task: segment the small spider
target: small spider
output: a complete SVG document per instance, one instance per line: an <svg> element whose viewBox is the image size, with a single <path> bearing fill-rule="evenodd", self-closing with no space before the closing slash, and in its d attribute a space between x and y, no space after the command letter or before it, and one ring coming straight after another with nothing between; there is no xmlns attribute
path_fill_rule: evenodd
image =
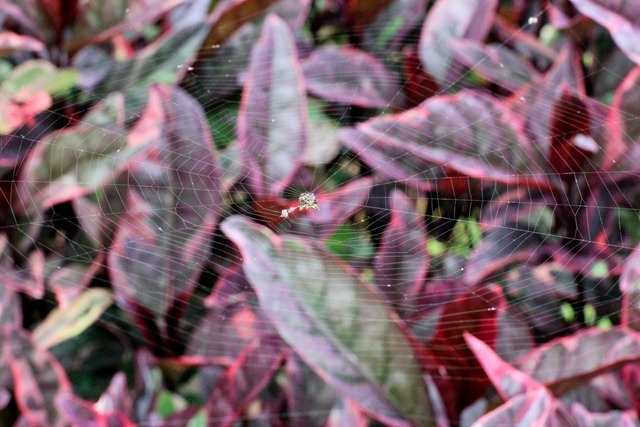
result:
<svg viewBox="0 0 640 427"><path fill-rule="evenodd" d="M287 209L283 209L281 213L281 218L288 218L290 213L294 212L297 208L301 211L309 209L320 210L316 196L310 192L303 192L299 197L299 206L295 206Z"/></svg>

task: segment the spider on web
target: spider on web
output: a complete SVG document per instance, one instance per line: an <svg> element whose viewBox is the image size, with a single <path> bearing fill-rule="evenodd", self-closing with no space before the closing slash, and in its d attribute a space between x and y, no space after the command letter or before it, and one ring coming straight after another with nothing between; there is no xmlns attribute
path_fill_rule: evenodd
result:
<svg viewBox="0 0 640 427"><path fill-rule="evenodd" d="M291 213L297 209L301 211L309 209L320 210L316 196L311 192L303 192L299 197L299 206L295 206L287 209L282 209L280 217L284 218L288 218L290 213Z"/></svg>

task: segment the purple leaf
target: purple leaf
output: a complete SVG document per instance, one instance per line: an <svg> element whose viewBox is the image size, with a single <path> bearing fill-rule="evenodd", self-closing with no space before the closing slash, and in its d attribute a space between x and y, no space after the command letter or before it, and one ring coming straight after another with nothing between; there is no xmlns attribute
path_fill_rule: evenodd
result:
<svg viewBox="0 0 640 427"><path fill-rule="evenodd" d="M459 39L483 40L489 30L496 10L497 0L439 0L432 6L423 25L419 46L419 55L426 72L435 77L441 87L445 88L460 79L461 75L460 70L453 67L453 55L452 41Z"/></svg>
<svg viewBox="0 0 640 427"><path fill-rule="evenodd" d="M624 327L618 327L610 330L594 329L586 329L568 337L560 338L537 348L518 362L521 370L545 385L557 395L561 394L584 383L601 374L614 371L625 365L640 362L640 334Z"/></svg>
<svg viewBox="0 0 640 427"><path fill-rule="evenodd" d="M480 426L528 426L535 425L553 427L561 427L573 425L571 415L561 402L557 399L545 387L540 387L523 394L519 394L502 405L478 419L474 424Z"/></svg>
<svg viewBox="0 0 640 427"><path fill-rule="evenodd" d="M637 171L639 167L636 159L640 158L640 125L637 119L640 115L640 77L640 66L632 70L618 87L608 115L606 128L608 132L602 165L603 169L608 170L629 172L630 171Z"/></svg>
<svg viewBox="0 0 640 427"><path fill-rule="evenodd" d="M514 92L518 90L524 85L539 77L539 73L520 55L501 44L494 44L488 45L475 41L466 39L453 42L452 45L456 58L467 67L483 76L492 82Z"/></svg>
<svg viewBox="0 0 640 427"><path fill-rule="evenodd" d="M296 424L312 427L322 427L326 426L328 417L332 407L338 400L337 396L331 388L305 363L294 353L288 357L286 365L287 379L287 400L289 413L296 414Z"/></svg>
<svg viewBox="0 0 640 427"><path fill-rule="evenodd" d="M12 260L10 244L8 238L5 234L0 234L0 286L14 291L21 292L34 298L39 299L43 297L45 292L44 279L44 274L45 258L41 251L37 250L33 251L27 258L26 263L22 268L17 268Z"/></svg>
<svg viewBox="0 0 640 427"><path fill-rule="evenodd" d="M618 46L631 60L640 65L640 47L638 43L640 36L640 4L636 2L595 0L570 0L573 4L580 12L602 25L607 29Z"/></svg>
<svg viewBox="0 0 640 427"><path fill-rule="evenodd" d="M505 401L520 394L535 390L543 385L512 366L503 360L494 352L492 348L485 343L469 333L465 332L464 337L467 344L473 352L476 358L480 363L498 392Z"/></svg>
<svg viewBox="0 0 640 427"><path fill-rule="evenodd" d="M336 257L301 239L275 235L268 229L240 216L233 216L222 222L221 229L241 249L244 269L248 279L256 291L262 308L271 319L282 338L327 382L343 395L352 398L374 417L392 425L406 425L405 419L413 425L424 425L432 418L428 396L421 375L421 368L411 344L387 305L377 293ZM376 343L374 353L366 343Z"/></svg>
<svg viewBox="0 0 640 427"><path fill-rule="evenodd" d="M553 229L555 219L552 207L556 204L550 196L531 197L528 191L523 190L507 193L486 205L481 214L480 220L483 234L482 242L474 249L465 269L465 282L470 283L476 283L495 274L510 264L534 261L538 258L549 256L557 250L556 239Z"/></svg>
<svg viewBox="0 0 640 427"><path fill-rule="evenodd" d="M195 288L196 280L208 257L208 251L221 200L212 139L202 110L195 100L180 90L166 86L151 86L149 94L149 103L142 118L132 133L139 136L143 135L155 141L145 158L131 167L131 187L128 196L127 211L121 218L108 260L118 303L152 311L156 319L163 318L166 323L165 338L179 340L177 332L186 302Z"/></svg>
<svg viewBox="0 0 640 427"><path fill-rule="evenodd" d="M579 56L568 44L556 58L553 65L541 79L534 79L531 84L524 86L507 101L509 108L524 121L526 136L533 142L531 155L533 162L539 165L545 165L551 149L550 142L553 135L551 130L553 111L553 106L561 96L563 90L567 90L572 94L579 97L585 97L584 79Z"/></svg>
<svg viewBox="0 0 640 427"><path fill-rule="evenodd" d="M623 296L622 319L622 324L636 331L640 332L640 245L635 248L631 256L625 262L623 266L619 284L620 290Z"/></svg>
<svg viewBox="0 0 640 427"><path fill-rule="evenodd" d="M70 394L59 396L56 400L56 405L62 415L75 426L92 427L135 427L136 425L123 414L117 411L111 410L104 410L102 404L93 404Z"/></svg>
<svg viewBox="0 0 640 427"><path fill-rule="evenodd" d="M456 95L434 97L417 107L399 114L391 114L372 119L357 126L355 130L342 130L341 141L378 172L395 179L405 181L421 190L428 189L445 178L467 176L491 182L534 185L545 189L550 184L540 172L543 165L533 164L529 153L532 149L522 135L518 119L512 115L494 98L471 91L463 91Z"/></svg>
<svg viewBox="0 0 640 427"><path fill-rule="evenodd" d="M266 20L260 40L253 48L247 78L243 92L238 121L238 138L250 189L256 198L277 197L290 182L301 163L307 141L307 118L305 90L301 68L298 62L295 44L287 24L275 15L270 15Z"/></svg>
<svg viewBox="0 0 640 427"><path fill-rule="evenodd" d="M425 290L425 280L428 263L427 242L423 217L417 210L413 202L399 190L393 190L390 199L391 218L389 224L383 233L381 246L376 255L374 268L375 272L376 284L387 297L402 318L410 317L417 309L416 303Z"/></svg>
<svg viewBox="0 0 640 427"><path fill-rule="evenodd" d="M621 411L611 410L604 413L592 413L579 403L575 402L571 407L571 411L577 427L606 427L610 426L631 427L637 426L640 422L637 414L633 411Z"/></svg>
<svg viewBox="0 0 640 427"><path fill-rule="evenodd" d="M372 183L371 179L366 177L352 181L329 193L319 194L318 199L321 207L320 211L312 210L309 211L308 217L311 222L317 225L322 238L326 238L332 235L341 225L346 219L350 217L362 208L370 191Z"/></svg>
<svg viewBox="0 0 640 427"><path fill-rule="evenodd" d="M327 45L317 49L304 61L303 66L304 75L307 88L312 94L330 101L370 108L386 108L398 102L399 86L397 76L388 70L383 63L372 56L356 48ZM357 73L351 72L358 69Z"/></svg>
<svg viewBox="0 0 640 427"><path fill-rule="evenodd" d="M52 354L35 346L27 332L11 328L4 328L2 335L2 343L4 354L13 375L14 397L21 415L21 420L16 425L34 425L62 426L60 416L53 403L56 397L62 394L71 393L71 386L63 368Z"/></svg>
<svg viewBox="0 0 640 427"><path fill-rule="evenodd" d="M254 341L245 348L237 360L230 366L225 374L219 379L207 400L208 417L217 421L216 425L226 427L232 426L239 420L242 413L246 407L267 384L281 364L289 349L279 338L266 338L258 341Z"/></svg>

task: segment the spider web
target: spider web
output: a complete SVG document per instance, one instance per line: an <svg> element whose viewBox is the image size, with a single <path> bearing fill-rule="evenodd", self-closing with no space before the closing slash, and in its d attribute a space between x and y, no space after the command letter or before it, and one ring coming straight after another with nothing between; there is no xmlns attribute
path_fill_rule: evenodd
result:
<svg viewBox="0 0 640 427"><path fill-rule="evenodd" d="M244 26L226 43L204 49L204 59L192 61L169 49L157 51L149 62L150 66L179 72L181 89L132 81L133 68L116 71L93 89L61 96L58 103L85 113L71 117L53 107L37 119L43 124L27 134L13 134L33 149L17 170L6 172L3 185L14 189L3 226L7 287L21 291L30 304L41 301L45 315L53 306L68 306L89 287L114 291L116 304L79 337L51 347L71 376L89 370L105 387L115 372L135 366L138 371L159 374L153 367L163 366L162 380L145 384L146 390L161 389L181 406L196 395L203 406L225 372L241 356L246 358L245 375L289 371L289 381L309 380L303 387L317 390L317 407L296 407L270 416L296 424L358 413L309 369L320 364L311 350L286 352L295 336L281 328L305 321L299 312L323 299L345 302L333 313L311 308L321 325L357 320L395 333L399 322L421 340L437 347L445 337L477 325L466 320L497 314L495 349L502 358L512 363L538 345L586 327L610 327L621 322L620 264L631 256L638 241L637 150L617 153L603 149L605 127L612 126L605 110L633 62L618 54L612 67L588 46L580 46L585 74L574 76L579 87L597 81L608 87L589 88L591 97L554 87L557 104L543 102L549 93L498 87L482 76L492 58L484 58L454 69L422 106L410 106L409 82L400 80L402 61L368 45L388 70L386 108L366 108L356 93L338 103L311 92L300 106L310 121L304 131L285 124L291 106L274 105L266 116L262 97L246 88L261 81L249 62L270 66L269 57L255 48L263 23ZM511 35L494 46L510 47L515 36L547 37L555 56L578 54L552 37L581 40L571 27L560 33L548 23L549 9L536 12ZM542 167L538 158L554 142L549 127L574 134L586 109L590 115L589 132L574 151L557 151L556 165ZM452 350L450 381L483 380L462 340ZM366 47L371 35L384 33L389 25L374 20L359 34L332 34L332 41L360 37ZM296 26L297 55L308 61L314 43L305 32L314 23ZM319 210L300 209L281 219L282 210L297 207L303 191L316 195ZM374 359L380 349L354 333L357 357ZM252 152L251 137L271 130L272 151ZM360 69L335 67L335 80L359 82ZM296 70L273 77L273 87L295 86ZM285 395L275 379L253 400ZM422 19L402 39L403 45L418 45ZM85 80L92 78L102 67L75 62ZM270 279L300 284L286 291L265 288ZM269 410L246 410L243 420L268 419ZM399 351L397 365L404 368L418 364L413 356ZM76 391L94 400L89 385L74 377ZM56 170L71 171L78 183L68 187ZM539 65L539 82L553 71L554 61ZM37 329L40 314L24 313L25 325ZM354 282L365 284L367 292L353 294L343 291ZM274 270L265 269L260 254L274 255ZM307 141L301 152L291 153L302 131ZM562 219L573 215L585 218L573 228ZM622 120L633 125L639 117L623 112ZM34 277L41 277L45 292L39 294ZM509 126L519 129L526 122L526 133L514 135ZM550 181L567 194L549 192ZM185 375L177 375L179 365L192 367ZM325 283L322 296L312 284ZM512 141L529 143L527 152ZM279 23L272 38L281 37Z"/></svg>

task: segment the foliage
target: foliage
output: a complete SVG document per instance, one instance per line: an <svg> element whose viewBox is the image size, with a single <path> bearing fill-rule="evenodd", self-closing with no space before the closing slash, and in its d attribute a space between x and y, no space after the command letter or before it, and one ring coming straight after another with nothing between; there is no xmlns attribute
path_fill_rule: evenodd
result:
<svg viewBox="0 0 640 427"><path fill-rule="evenodd" d="M0 1L4 16L0 38L0 172L3 176L0 204L0 406L3 425L230 425L262 419L273 425L528 425L635 425L640 411L640 253L637 228L640 205L640 3L617 1L388 0L384 1L234 0L215 2L184 0L100 2ZM279 213L296 205L298 194L313 188L321 210L299 209L283 219Z"/></svg>

